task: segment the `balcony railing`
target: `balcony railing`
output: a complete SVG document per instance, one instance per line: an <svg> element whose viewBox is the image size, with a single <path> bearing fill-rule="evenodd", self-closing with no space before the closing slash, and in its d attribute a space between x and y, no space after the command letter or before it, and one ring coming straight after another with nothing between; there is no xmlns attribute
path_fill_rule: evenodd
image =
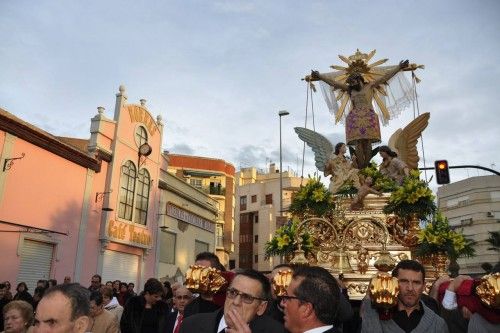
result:
<svg viewBox="0 0 500 333"><path fill-rule="evenodd" d="M211 195L219 195L224 196L225 194L225 189L224 187L214 186L204 186L200 189L204 192Z"/></svg>

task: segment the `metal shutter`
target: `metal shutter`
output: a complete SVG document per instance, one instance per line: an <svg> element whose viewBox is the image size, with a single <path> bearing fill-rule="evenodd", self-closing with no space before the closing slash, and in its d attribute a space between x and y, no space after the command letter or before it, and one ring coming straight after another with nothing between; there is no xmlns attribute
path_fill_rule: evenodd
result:
<svg viewBox="0 0 500 333"><path fill-rule="evenodd" d="M137 280L139 269L139 256L115 251L106 250L104 254L103 261L102 283L109 281L119 280L126 283L133 282L137 289L139 286L137 285L138 281Z"/></svg>
<svg viewBox="0 0 500 333"><path fill-rule="evenodd" d="M17 282L24 282L27 284L29 292L32 294L36 286L37 281L41 279L49 279L50 274L54 248L53 244L24 239Z"/></svg>

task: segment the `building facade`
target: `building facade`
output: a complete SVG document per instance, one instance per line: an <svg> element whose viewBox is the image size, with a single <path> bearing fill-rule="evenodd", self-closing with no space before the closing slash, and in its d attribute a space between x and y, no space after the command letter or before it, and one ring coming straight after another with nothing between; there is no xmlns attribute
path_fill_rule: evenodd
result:
<svg viewBox="0 0 500 333"><path fill-rule="evenodd" d="M231 259L235 267L256 269L260 271L270 271L281 259L275 256L265 261L265 245L273 236L276 230L288 220L288 210L290 206L293 194L299 189L303 179L295 176L288 171L283 172L282 177L283 186L282 190L283 212L280 212L280 174L273 163L267 172L260 172L255 167L242 169L236 173L236 194L237 202L235 210L236 221L235 226L235 233L239 239L235 247L235 252Z"/></svg>
<svg viewBox="0 0 500 333"><path fill-rule="evenodd" d="M215 252L215 227L218 220L218 202L207 194L172 174L167 172L162 172L159 185L161 190L160 199L159 227L161 231L159 235L157 252L159 265L158 272L159 279L179 282L184 281L186 270L193 264L197 254L204 251Z"/></svg>
<svg viewBox="0 0 500 333"><path fill-rule="evenodd" d="M143 99L137 104L128 103L125 89L122 85L117 93L113 116L107 116L104 108L100 107L90 123L90 139L57 137L21 120L5 110L0 109L0 246L5 259L0 279L27 283L31 292L38 279L54 278L61 282L66 275L87 286L93 274L101 274L103 281L119 279L140 286L150 277L175 276L177 270L185 271L187 265L178 256L192 256L182 248L214 249L215 237L214 216L218 214L215 202L201 192L194 195L190 202L199 201L204 205L183 206L188 190L184 185L178 190L178 181L167 176L168 158L162 151L163 124L160 117L153 118ZM168 269L160 265L165 251L175 250L175 259ZM168 242L173 238L165 235L182 232L174 246ZM189 225L183 233L183 223ZM166 247L158 246L165 241Z"/></svg>
<svg viewBox="0 0 500 333"><path fill-rule="evenodd" d="M461 258L457 261L460 266L460 274L485 274L480 264L489 263L493 265L500 261L500 253L489 250L487 249L492 246L485 240L489 238L489 231L500 231L500 177L495 175L487 176L473 177L460 181L439 187L437 193L438 204L439 208L448 219L450 224L453 228L462 229L465 236L476 241L476 256L473 258Z"/></svg>
<svg viewBox="0 0 500 333"><path fill-rule="evenodd" d="M223 160L204 157L175 154L168 154L169 161L168 168L169 172L175 175L197 189L207 194L217 202L218 214L215 231L216 237L215 252L224 266L230 269L229 260L229 256L234 250L234 239L233 241L234 227L235 185L234 181L235 169L233 165Z"/></svg>

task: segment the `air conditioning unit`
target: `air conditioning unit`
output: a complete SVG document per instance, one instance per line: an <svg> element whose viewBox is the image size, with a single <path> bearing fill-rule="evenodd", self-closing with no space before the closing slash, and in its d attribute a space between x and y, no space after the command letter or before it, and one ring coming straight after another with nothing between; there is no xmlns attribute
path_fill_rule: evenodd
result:
<svg viewBox="0 0 500 333"><path fill-rule="evenodd" d="M491 217L490 218L494 217L494 213L492 212L488 212L486 213L487 217Z"/></svg>
<svg viewBox="0 0 500 333"><path fill-rule="evenodd" d="M468 219L463 219L460 221L462 226L472 225L473 219L471 218L466 218Z"/></svg>

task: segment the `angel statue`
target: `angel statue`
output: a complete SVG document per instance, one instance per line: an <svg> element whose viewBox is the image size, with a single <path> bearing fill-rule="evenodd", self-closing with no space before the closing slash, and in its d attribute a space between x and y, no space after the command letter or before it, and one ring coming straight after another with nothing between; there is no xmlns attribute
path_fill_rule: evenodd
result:
<svg viewBox="0 0 500 333"><path fill-rule="evenodd" d="M296 127L295 130L301 140L305 141L313 150L315 154L315 164L319 171L323 171L325 176L331 175L329 190L335 194L341 189L343 185L350 183L356 188L360 187L359 177L355 159L351 161L345 156L346 150L346 144L341 142L334 147L328 139L322 135L306 128Z"/></svg>
<svg viewBox="0 0 500 333"><path fill-rule="evenodd" d="M350 206L351 210L362 210L364 207L363 203L365 198L368 194L374 194L382 197L382 193L372 188L373 180L371 177L366 177L363 182L363 183L359 188L357 193L354 197L352 202Z"/></svg>
<svg viewBox="0 0 500 333"><path fill-rule="evenodd" d="M357 166L357 159L355 155L350 162L345 155L347 146L343 143L338 143L334 148L331 142L324 136L307 128L297 127L294 129L300 139L307 143L312 149L315 155L315 165L317 169L323 172L325 176L331 175L330 184L330 191L335 194L344 184L351 183L358 190L358 194L356 204L357 209L363 206L363 200L369 193L378 194L378 192L372 191L370 180L365 180L361 186ZM375 148L384 159L380 167L380 172L401 184L403 179L408 174L409 170L418 168L418 164L419 158L417 148L418 139L423 131L427 126L430 117L430 113L423 113L412 121L403 129L399 129L390 137L388 145Z"/></svg>
<svg viewBox="0 0 500 333"><path fill-rule="evenodd" d="M320 81L329 85L331 97L328 97L327 88L322 87L330 110L335 112L336 123L344 119L347 145L355 146L355 154L359 168L367 167L372 156L372 144L381 141L379 118L375 110L374 101L382 117L382 122L385 124L412 100L413 96L409 85L402 74L397 85L401 86L399 94L391 89L388 95L386 87L390 80L403 70L414 70L423 66L410 65L408 60L402 61L397 66L377 67L388 60L383 59L370 64L368 63L375 53L375 49L369 54L363 54L358 49L355 54L349 57L339 56L340 59L347 63L349 67L331 66L338 71L331 73L321 74L317 71L312 71L310 75L304 78L308 81ZM388 106L389 96L395 100ZM340 101L340 108L336 102ZM344 114L347 107L348 113Z"/></svg>
<svg viewBox="0 0 500 333"><path fill-rule="evenodd" d="M380 172L384 175L387 176L395 181L400 185L402 184L405 177L409 176L409 171L413 169L417 169L419 158L417 148L418 139L421 135L422 131L427 127L430 116L430 113L423 113L412 121L403 129L398 129L390 138L387 146L382 146L378 147L378 151L383 160L379 168Z"/></svg>

